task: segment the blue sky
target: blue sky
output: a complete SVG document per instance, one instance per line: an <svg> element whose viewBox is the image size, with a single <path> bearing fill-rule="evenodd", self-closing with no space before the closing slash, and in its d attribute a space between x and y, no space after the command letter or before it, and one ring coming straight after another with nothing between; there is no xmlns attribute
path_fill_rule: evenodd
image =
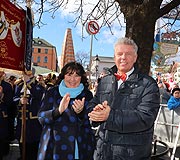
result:
<svg viewBox="0 0 180 160"><path fill-rule="evenodd" d="M84 52L89 54L90 52L90 44L91 36L84 30L85 39L82 40L81 24L78 24L75 28L74 24L75 25L74 23L68 23L75 18L69 15L69 14L57 11L54 19L52 18L50 12L49 14L45 14L44 13L42 21L47 25L44 25L39 28L36 25L33 30L33 37L35 38L39 37L44 39L56 47L58 56L60 56L65 35L65 32L67 28L71 28L73 41L75 55L78 52ZM93 39L92 54L93 56L97 54L100 56L104 56L111 57L113 56L113 46L118 37L124 36L125 31L124 30L120 30L120 28L117 24L113 26L112 27L114 35L111 34L108 28L103 28L97 33Z"/></svg>
<svg viewBox="0 0 180 160"><path fill-rule="evenodd" d="M74 23L69 23L69 21L73 21L76 17L76 16L69 13L76 9L75 8L74 3L69 3L69 6L64 9L60 8L60 9L56 11L54 20L51 16L51 13L47 13L43 14L42 21L42 22L46 24L46 25L41 26L41 29L36 26L34 27L33 36L35 38L39 37L44 39L56 47L58 56L60 56L65 35L65 32L67 28L71 28L72 32L73 42L75 55L78 52L84 52L89 54L90 50L90 42L91 36L84 29L84 33L85 39L82 40L81 24L77 24L76 28ZM104 27L100 29L99 33L97 33L93 39L92 55L95 56L97 53L99 56L103 56L112 57L113 55L113 48L114 44L118 38L124 36L125 34L125 30L124 28L125 25L123 21L123 14L121 24L123 26L121 29L118 22L114 22L111 27L112 30L114 34L112 35L108 28ZM87 13L91 11L90 7L88 5L86 6L90 8L86 8L85 7L84 12L88 12ZM163 26L166 20L161 20L159 24L158 22L158 25ZM35 21L37 21L37 15L35 15ZM103 22L100 20L96 22L99 23ZM89 1L95 1L93 0L86 0ZM46 9L49 6L45 6ZM168 29L164 31L165 33ZM163 31L165 28L161 30Z"/></svg>

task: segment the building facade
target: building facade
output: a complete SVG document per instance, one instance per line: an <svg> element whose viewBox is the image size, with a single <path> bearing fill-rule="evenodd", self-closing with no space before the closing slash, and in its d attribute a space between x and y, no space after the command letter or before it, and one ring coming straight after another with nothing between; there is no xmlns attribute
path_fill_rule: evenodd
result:
<svg viewBox="0 0 180 160"><path fill-rule="evenodd" d="M58 65L57 56L56 47L51 44L45 40L38 37L39 38L33 38L33 43L32 58L32 62L34 66L38 66L42 67L47 68L53 71L58 71Z"/></svg>
<svg viewBox="0 0 180 160"><path fill-rule="evenodd" d="M92 56L91 72L91 79L97 79L100 75L104 68L110 68L114 66L115 65L114 61L114 57L110 57L98 56L98 61L97 58L97 54L96 56Z"/></svg>

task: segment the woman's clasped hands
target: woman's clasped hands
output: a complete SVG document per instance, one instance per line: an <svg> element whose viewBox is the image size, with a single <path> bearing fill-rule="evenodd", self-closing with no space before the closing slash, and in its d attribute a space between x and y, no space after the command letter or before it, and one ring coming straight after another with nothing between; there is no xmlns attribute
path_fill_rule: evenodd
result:
<svg viewBox="0 0 180 160"><path fill-rule="evenodd" d="M78 114L81 112L82 112L82 111L84 107L85 98L83 96L82 100L78 99L75 99L72 105L73 110ZM65 95L62 99L59 106L59 111L61 115L68 107L70 99L70 94L69 93L65 94Z"/></svg>

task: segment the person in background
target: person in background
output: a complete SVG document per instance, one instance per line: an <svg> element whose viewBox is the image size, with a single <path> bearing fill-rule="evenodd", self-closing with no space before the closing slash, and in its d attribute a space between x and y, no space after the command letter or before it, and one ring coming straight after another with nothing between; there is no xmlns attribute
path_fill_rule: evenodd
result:
<svg viewBox="0 0 180 160"><path fill-rule="evenodd" d="M103 72L101 72L99 77L102 78L107 75L110 74L109 69L108 67L104 67L102 71Z"/></svg>
<svg viewBox="0 0 180 160"><path fill-rule="evenodd" d="M44 92L44 89L38 83L35 76L34 75L34 70L30 71L27 71L23 73L23 77L21 81L19 81L16 87L16 93L15 91L14 101L17 106L18 110L17 120L16 133L16 139L17 139L19 143L20 153L22 157L22 154L23 149L22 142L22 107L26 106L26 134L25 136L26 142L25 146L26 150L26 160L37 160L37 155L40 138L42 127L38 120L37 114L39 110L41 104L41 100Z"/></svg>
<svg viewBox="0 0 180 160"><path fill-rule="evenodd" d="M114 50L114 55L115 65L112 69L110 74L102 78L98 85L96 93L94 97L90 102L88 106L89 114L88 113L89 118L92 122L93 127L100 125L99 129L97 131L97 140L96 149L94 155L94 160L151 160L151 155L153 136L154 122L156 118L160 105L160 98L159 89L157 83L153 78L148 75L140 73L140 71L134 65L137 59L137 55L138 47L132 39L128 38L120 38L115 45Z"/></svg>
<svg viewBox="0 0 180 160"><path fill-rule="evenodd" d="M163 82L162 81L161 73L159 73L159 71L156 75L156 79L157 83Z"/></svg>
<svg viewBox="0 0 180 160"><path fill-rule="evenodd" d="M39 85L40 85L45 88L46 86L43 75L39 74L38 74L36 78L37 82L38 80Z"/></svg>
<svg viewBox="0 0 180 160"><path fill-rule="evenodd" d="M88 88L88 83L85 71L81 64L74 62L70 62L65 65L62 69L58 79L58 83L55 87L51 87L46 93L43 100L38 116L39 120L43 127L39 148L38 156L37 160L50 160L54 159L63 160L93 160L93 156L95 141L92 129L87 114L87 106L89 102L92 98L92 94Z"/></svg>
<svg viewBox="0 0 180 160"><path fill-rule="evenodd" d="M172 92L173 88L178 87L179 87L175 81L174 80L173 76L171 75L169 78L169 82L168 82L169 84L169 88L167 88L171 91L169 92Z"/></svg>
<svg viewBox="0 0 180 160"><path fill-rule="evenodd" d="M53 73L49 73L45 79L46 89L47 90L52 87L56 84L57 79L56 75L52 72Z"/></svg>
<svg viewBox="0 0 180 160"><path fill-rule="evenodd" d="M13 99L13 93L11 85L7 82L4 79L5 72L4 71L1 67L0 70L0 160L2 160L4 156L5 156L9 153L9 149L10 137L11 133L9 133L9 124L8 117L10 113L8 112L11 110Z"/></svg>
<svg viewBox="0 0 180 160"><path fill-rule="evenodd" d="M8 128L9 132L9 140L10 142L14 140L15 138L15 125L14 127L15 122L15 118L17 114L17 110L16 106L14 102L12 102L11 107L9 109L8 114L9 112L8 120L8 124L9 124ZM14 97L15 91L15 83L17 79L14 75L12 75L8 78L8 82L11 84L13 95Z"/></svg>
<svg viewBox="0 0 180 160"><path fill-rule="evenodd" d="M179 85L177 83L173 85L172 86L170 93L172 93L172 90L175 88L179 88Z"/></svg>
<svg viewBox="0 0 180 160"><path fill-rule="evenodd" d="M94 96L95 90L95 88L94 83L96 82L90 82L89 89L92 93Z"/></svg>
<svg viewBox="0 0 180 160"><path fill-rule="evenodd" d="M17 79L18 78L12 75L8 78L8 81L11 85L14 90L15 87L15 83Z"/></svg>
<svg viewBox="0 0 180 160"><path fill-rule="evenodd" d="M107 75L109 74L109 68L105 67L104 67L97 80L97 83L99 83L101 79L102 78Z"/></svg>
<svg viewBox="0 0 180 160"><path fill-rule="evenodd" d="M158 84L160 95L160 103L162 104L166 104L167 106L167 103L171 95L170 92L168 92L165 84L164 84L161 80Z"/></svg>
<svg viewBox="0 0 180 160"><path fill-rule="evenodd" d="M168 109L171 110L175 109L179 107L180 107L180 88L174 88L172 91L170 99L168 101L167 106L168 104Z"/></svg>
<svg viewBox="0 0 180 160"><path fill-rule="evenodd" d="M169 90L170 86L168 82L166 81L168 80L162 79L163 86L164 85L166 86L164 87L168 90L166 91L170 93L172 91Z"/></svg>

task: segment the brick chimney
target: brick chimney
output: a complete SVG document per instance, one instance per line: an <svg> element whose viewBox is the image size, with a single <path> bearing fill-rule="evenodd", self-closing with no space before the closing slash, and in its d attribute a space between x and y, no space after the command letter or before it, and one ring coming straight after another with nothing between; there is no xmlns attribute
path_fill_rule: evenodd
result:
<svg viewBox="0 0 180 160"><path fill-rule="evenodd" d="M74 50L72 36L71 30L70 28L66 28L68 29L66 30L63 44L62 49L61 58L60 63L61 61L60 65L60 69L62 69L63 66L69 62L75 61Z"/></svg>

